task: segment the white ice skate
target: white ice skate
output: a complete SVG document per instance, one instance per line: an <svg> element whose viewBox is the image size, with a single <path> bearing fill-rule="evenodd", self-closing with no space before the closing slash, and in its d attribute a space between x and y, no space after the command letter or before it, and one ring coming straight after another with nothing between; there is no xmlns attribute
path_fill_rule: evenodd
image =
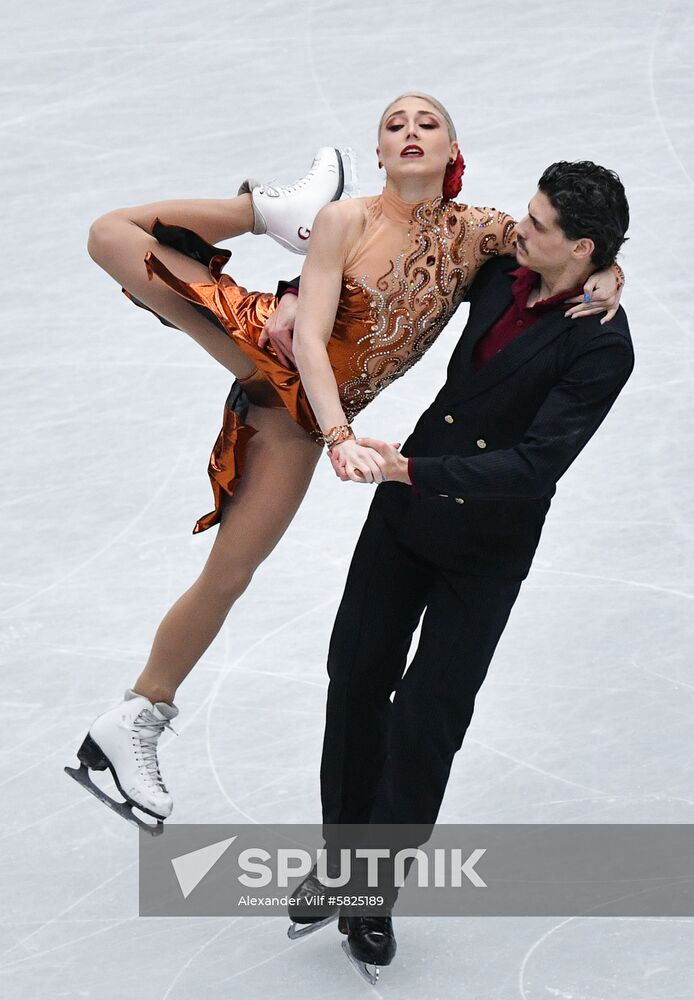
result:
<svg viewBox="0 0 694 1000"><path fill-rule="evenodd" d="M321 147L316 154L311 167L306 175L291 185L263 184L253 178L246 179L239 189L238 194L250 193L252 197L255 224L252 232L257 235L266 234L288 250L302 255L307 253L313 224L317 212L325 205L342 197L354 197L357 191L356 158L354 151L349 148L342 150L331 147Z"/></svg>
<svg viewBox="0 0 694 1000"><path fill-rule="evenodd" d="M162 779L157 756L157 742L165 728L173 729L169 722L179 714L177 708L164 702L151 703L147 698L128 689L122 703L98 717L92 725L77 753L80 768L64 767L65 772L122 817L150 834L155 835L163 832L163 820L172 813L173 801ZM116 786L126 801L121 803L113 799L90 780L89 770L110 770ZM133 811L133 806L158 820L155 825L140 819Z"/></svg>

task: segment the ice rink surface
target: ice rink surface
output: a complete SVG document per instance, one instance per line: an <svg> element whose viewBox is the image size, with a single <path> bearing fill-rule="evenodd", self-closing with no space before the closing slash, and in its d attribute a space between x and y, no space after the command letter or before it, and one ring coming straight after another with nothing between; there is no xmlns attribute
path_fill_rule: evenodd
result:
<svg viewBox="0 0 694 1000"><path fill-rule="evenodd" d="M453 770L440 822L693 823L693 526L692 469L694 142L692 137L694 10L689 2L481 3L180 3L76 3L15 5L5 16L2 46L3 227L2 411L2 773L0 993L9 1000L70 998L180 1000L344 998L370 994L340 952L335 926L304 942L287 941L285 919L140 919L137 915L137 833L62 775L93 718L119 699L141 670L160 618L201 569L217 529L192 537L193 522L212 507L206 468L231 379L194 341L132 306L85 252L89 223L112 208L177 197L229 197L248 174L288 182L305 173L318 146L351 144L358 151L362 194L380 192L374 133L383 106L404 89L424 89L442 98L455 118L468 167L461 199L521 216L544 167L557 159L589 158L619 171L629 198L633 222L621 260L628 276L623 298L636 348L636 370L605 423L560 483L538 552L477 702L475 716ZM374 488L340 483L322 459L302 510L176 698L181 715L161 745L162 771L176 799L176 822L317 822L328 639L351 555ZM694 919L397 919L399 954L370 995L431 1000L681 1000L692 995ZM446 363L467 317L464 305L425 359L357 418L361 432L401 442L443 382ZM249 287L268 289L296 273L302 259L249 235L236 241L227 271Z"/></svg>

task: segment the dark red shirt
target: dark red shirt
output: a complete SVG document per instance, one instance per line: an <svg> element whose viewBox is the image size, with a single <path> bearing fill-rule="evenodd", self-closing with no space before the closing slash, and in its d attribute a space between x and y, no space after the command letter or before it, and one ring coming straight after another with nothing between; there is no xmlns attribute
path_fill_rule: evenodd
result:
<svg viewBox="0 0 694 1000"><path fill-rule="evenodd" d="M509 273L515 278L512 287L513 301L507 310L487 332L476 343L472 358L473 366L477 372L496 354L539 319L550 312L561 308L565 311L571 307L564 303L566 299L582 294L582 285L568 291L562 291L551 297L537 302L529 308L527 301L531 290L537 286L540 277L538 273L521 266ZM414 488L412 470L412 459L408 457L408 474Z"/></svg>
<svg viewBox="0 0 694 1000"><path fill-rule="evenodd" d="M515 278L512 287L513 301L508 309L477 343L473 353L473 365L476 371L484 366L495 354L528 328L542 316L560 307L566 311L565 299L582 294L582 286L569 291L561 291L552 297L536 302L531 308L527 304L529 294L538 283L539 275L526 267L520 267L509 273Z"/></svg>

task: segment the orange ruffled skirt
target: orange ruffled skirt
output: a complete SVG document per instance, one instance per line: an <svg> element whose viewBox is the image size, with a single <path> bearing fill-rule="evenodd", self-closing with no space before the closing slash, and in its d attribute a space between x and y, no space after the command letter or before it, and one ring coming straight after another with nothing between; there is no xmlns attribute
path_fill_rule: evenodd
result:
<svg viewBox="0 0 694 1000"><path fill-rule="evenodd" d="M232 496L243 471L247 443L257 431L246 422L249 403L269 407L284 407L317 443L323 441L320 430L296 370L288 368L280 361L271 345L258 347L258 339L266 321L276 308L278 300L272 293L249 292L221 270L232 254L230 250L210 245L197 234L182 227L165 225L157 218L153 227L153 234L157 240L206 265L210 272L211 282L185 282L171 273L151 250L144 259L149 279L155 274L171 288L194 305L208 320L224 331L253 362L257 370L247 378L235 380L225 404L222 427L213 448L208 467L215 508L195 522L194 535L220 522L223 493ZM153 313L165 326L176 327L122 287L123 293L136 305Z"/></svg>

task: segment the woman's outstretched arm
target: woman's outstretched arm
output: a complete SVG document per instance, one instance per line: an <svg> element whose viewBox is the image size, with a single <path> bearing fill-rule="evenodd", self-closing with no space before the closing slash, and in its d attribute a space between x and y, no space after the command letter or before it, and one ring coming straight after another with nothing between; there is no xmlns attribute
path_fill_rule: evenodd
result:
<svg viewBox="0 0 694 1000"><path fill-rule="evenodd" d="M606 312L601 325L612 319L618 310L625 279L624 273L619 265L615 262L608 267L594 272L586 281L583 292L590 297L567 300L568 309L566 315L572 318L583 318L590 315ZM493 217L490 229L492 244L499 255L516 255L516 222L509 214L492 209L481 209L486 213L492 213Z"/></svg>

